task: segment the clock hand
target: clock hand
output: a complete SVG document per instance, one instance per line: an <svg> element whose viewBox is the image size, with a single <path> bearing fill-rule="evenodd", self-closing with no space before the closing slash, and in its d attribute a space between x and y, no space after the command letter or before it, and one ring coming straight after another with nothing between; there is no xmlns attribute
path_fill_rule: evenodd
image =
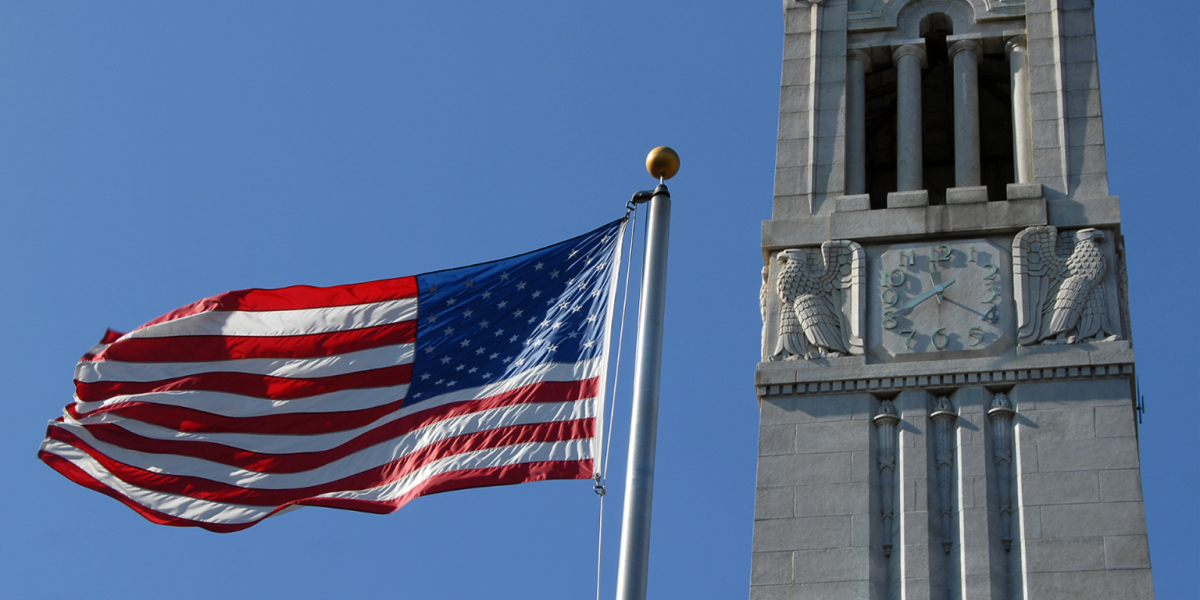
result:
<svg viewBox="0 0 1200 600"><path fill-rule="evenodd" d="M957 281L953 279L945 283L935 286L930 290L912 299L898 310L897 313L910 310L931 297L936 295L940 297L941 293L948 287Z"/></svg>

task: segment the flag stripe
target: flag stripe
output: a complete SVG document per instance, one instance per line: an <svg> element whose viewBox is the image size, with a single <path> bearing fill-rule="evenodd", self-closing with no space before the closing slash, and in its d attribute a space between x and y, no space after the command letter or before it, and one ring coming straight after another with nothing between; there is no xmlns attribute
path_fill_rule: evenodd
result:
<svg viewBox="0 0 1200 600"><path fill-rule="evenodd" d="M321 452L344 444L374 428L401 421L397 434L418 429L443 420L500 408L524 405L589 400L595 397L596 389L594 385L571 382L558 384L540 383L521 390L474 401L449 402L439 405L426 407L418 412L411 407L390 411L376 420L359 427L294 435L258 432L188 432L170 427L163 427L111 414L100 415L81 420L71 419L70 424L87 427L102 425L116 425L142 437L185 442L208 442L251 452L268 453Z"/></svg>
<svg viewBox="0 0 1200 600"><path fill-rule="evenodd" d="M589 479L592 466L592 458L527 462L493 467L471 468L437 474L429 477L407 492L388 500L366 500L324 497L301 500L247 520L232 522L208 522L177 517L153 509L130 497L116 487L103 483L110 478L88 456L68 446L75 453L69 458L44 450L38 454L41 459L74 483L116 499L155 524L175 526L196 526L217 533L229 533L243 530L256 524L264 518L281 514L299 506L319 506L379 514L392 513L419 496L470 488L496 486L556 479ZM151 495L165 498L169 495L142 493L142 497Z"/></svg>
<svg viewBox="0 0 1200 600"><path fill-rule="evenodd" d="M436 458L532 442L555 442L593 437L592 421L588 419L509 426L437 441L403 456L378 464L355 465L352 471L334 463L305 473L277 473L270 476L212 468L206 469L211 473L222 470L232 479L240 476L245 479L234 484L188 473L199 469L180 458L165 462L162 473L122 462L112 456L128 456L133 453L114 453L110 445L84 438L62 428L53 429L50 439L71 445L87 453L110 473L128 484L147 490L176 494L209 501L255 506L274 506L313 496L346 490L367 489L394 482L413 473ZM266 482L277 485L287 482L293 484L286 487L258 488L250 485ZM352 475L333 478L327 477L325 473L344 474L348 472ZM342 460L352 464L356 456Z"/></svg>
<svg viewBox="0 0 1200 600"><path fill-rule="evenodd" d="M145 436L118 423L98 424L81 427L70 424L58 425L59 429L84 432L83 437L114 446L104 450L109 457L131 464L150 459L129 453L169 454L173 456L152 458L153 465L182 475L187 469L170 461L175 456L197 459L259 473L296 473L314 470L352 455L358 465L365 464L367 448L376 454L381 451L378 446L386 442L389 454L399 455L439 440L507 426L592 418L592 401L571 401L515 404L457 415L430 423L418 419L392 421L359 432L338 444L324 447L299 446L304 440L285 436L280 440L260 435L241 443L254 448L205 441L175 440Z"/></svg>
<svg viewBox="0 0 1200 600"><path fill-rule="evenodd" d="M251 336L286 336L324 333L398 323L415 319L418 301L415 297L375 303L292 310L260 311L216 311L204 312L153 325L143 327L124 335L112 344L119 344L124 339L151 338L204 335Z"/></svg>
<svg viewBox="0 0 1200 600"><path fill-rule="evenodd" d="M139 382L104 381L89 383L76 381L76 396L86 402L105 400L116 396L180 390L199 390L234 393L252 397L285 400L306 397L351 389L393 386L411 382L412 364L405 364L392 367L318 378L296 379L243 373L213 372L159 381Z"/></svg>
<svg viewBox="0 0 1200 600"><path fill-rule="evenodd" d="M85 361L118 361L151 363L216 361L235 359L274 358L307 358L349 353L369 348L412 343L416 341L416 321L405 322L317 334L286 336L178 336L166 338L127 338L116 344L107 345L101 352L84 356Z"/></svg>
<svg viewBox="0 0 1200 600"><path fill-rule="evenodd" d="M411 363L413 358L414 343L365 349L346 354L312 358L219 360L203 362L140 363L108 360L78 363L75 376L76 382L91 383L103 380L125 382L150 382L194 376L213 372L253 374L284 378L308 379L343 375Z"/></svg>
<svg viewBox="0 0 1200 600"><path fill-rule="evenodd" d="M122 406L134 403L182 407L228 417L249 417L273 414L334 412L358 410L377 406L405 398L409 385L403 384L397 386L346 390L291 400L277 400L251 397L223 392L195 391L168 391L116 396L102 401L86 402L77 399L71 412L77 418L110 412Z"/></svg>
<svg viewBox="0 0 1200 600"><path fill-rule="evenodd" d="M163 323L210 311L279 311L313 309L381 302L417 296L416 277L409 276L363 283L325 287L305 286L301 285L275 289L251 289L228 292L200 300L148 322L138 329L144 329Z"/></svg>

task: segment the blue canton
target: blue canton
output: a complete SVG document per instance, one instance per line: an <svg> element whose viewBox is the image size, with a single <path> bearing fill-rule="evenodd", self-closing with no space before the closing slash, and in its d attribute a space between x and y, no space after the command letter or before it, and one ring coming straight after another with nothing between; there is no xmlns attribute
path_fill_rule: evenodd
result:
<svg viewBox="0 0 1200 600"><path fill-rule="evenodd" d="M602 356L611 283L619 260L617 250L625 219L620 219L577 238L512 258L417 276L419 299L416 351L413 375L406 406L450 392L499 382L546 363L574 363Z"/></svg>

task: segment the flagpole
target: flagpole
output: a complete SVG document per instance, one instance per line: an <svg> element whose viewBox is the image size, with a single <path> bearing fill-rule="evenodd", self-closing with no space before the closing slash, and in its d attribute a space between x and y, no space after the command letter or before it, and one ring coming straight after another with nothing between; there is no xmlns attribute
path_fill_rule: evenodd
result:
<svg viewBox="0 0 1200 600"><path fill-rule="evenodd" d="M631 429L623 513L623 524L618 572L617 600L645 600L647 587L652 504L665 303L668 243L671 202L669 191L663 182L677 174L680 157L668 147L654 148L647 158L647 170L661 182L653 192L640 192L634 195L634 202L650 202L638 324Z"/></svg>

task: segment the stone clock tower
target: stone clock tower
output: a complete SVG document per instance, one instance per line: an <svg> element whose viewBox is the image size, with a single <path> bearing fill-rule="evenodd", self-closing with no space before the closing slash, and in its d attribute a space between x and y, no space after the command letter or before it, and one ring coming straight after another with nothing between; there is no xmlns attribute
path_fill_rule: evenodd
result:
<svg viewBox="0 0 1200 600"><path fill-rule="evenodd" d="M773 217L763 225L763 348L755 380L761 418L750 598L965 600L1153 598L1153 590L1140 479L1134 366L1118 199L1108 192L1092 0L784 0L785 40Z"/></svg>

